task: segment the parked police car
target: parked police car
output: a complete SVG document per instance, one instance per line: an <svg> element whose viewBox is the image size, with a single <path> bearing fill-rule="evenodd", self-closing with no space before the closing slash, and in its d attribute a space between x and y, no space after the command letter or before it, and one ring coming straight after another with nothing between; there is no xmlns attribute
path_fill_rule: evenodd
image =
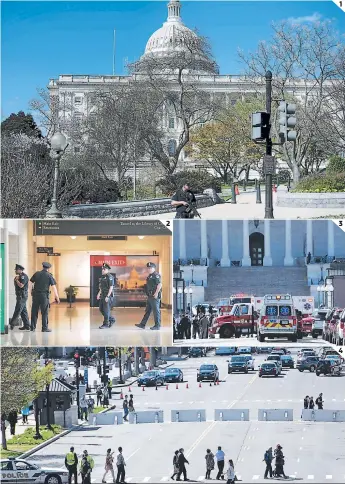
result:
<svg viewBox="0 0 345 484"><path fill-rule="evenodd" d="M56 467L41 467L36 464L31 463L25 460L19 459L10 458L0 460L1 470L1 482L6 483L25 484L29 483L52 484L68 484L68 471L65 469Z"/></svg>

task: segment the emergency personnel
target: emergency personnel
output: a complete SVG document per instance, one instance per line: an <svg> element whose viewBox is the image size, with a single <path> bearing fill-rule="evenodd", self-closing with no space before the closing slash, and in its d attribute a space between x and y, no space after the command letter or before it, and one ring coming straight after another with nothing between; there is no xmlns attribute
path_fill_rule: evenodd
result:
<svg viewBox="0 0 345 484"><path fill-rule="evenodd" d="M68 480L68 484L71 484L72 479L72 475L74 480L74 484L77 484L77 475L78 459L77 455L74 451L74 447L71 447L69 452L66 454L65 459L65 466L69 472Z"/></svg>
<svg viewBox="0 0 345 484"><path fill-rule="evenodd" d="M153 312L155 325L150 328L152 330L159 330L161 323L161 315L160 311L161 295L162 285L161 280L161 276L156 270L156 265L152 262L148 262L147 266L149 274L146 280L146 290L147 300L145 312L141 322L139 324L135 324L136 327L143 329L145 329L146 324L150 316L151 312Z"/></svg>
<svg viewBox="0 0 345 484"><path fill-rule="evenodd" d="M88 454L87 450L84 450L83 453L82 457L80 461L80 472L82 479L82 484L91 484L91 473L94 466L94 462L93 458L89 455Z"/></svg>
<svg viewBox="0 0 345 484"><path fill-rule="evenodd" d="M183 189L178 189L172 197L171 205L176 208L176 214L175 218L179 219L180 218L186 219L190 218L194 218L193 214L187 212L189 205L196 202L195 194L190 190L190 183L185 183L182 188Z"/></svg>
<svg viewBox="0 0 345 484"><path fill-rule="evenodd" d="M99 309L104 318L103 323L98 329L110 328L115 322L115 318L111 316L111 308L113 303L114 297L114 278L108 271L112 268L107 264L103 262L102 269L102 275L99 281L99 291L97 295L97 300L99 300Z"/></svg>
<svg viewBox="0 0 345 484"><path fill-rule="evenodd" d="M110 378L107 384L108 394L109 401L112 397L112 381Z"/></svg>
<svg viewBox="0 0 345 484"><path fill-rule="evenodd" d="M16 274L14 280L15 291L16 297L16 304L14 312L9 325L11 330L12 330L17 319L20 317L24 326L19 327L20 330L30 330L30 323L27 308L26 306L28 297L28 288L29 280L28 276L24 272L24 267L16 263L15 270Z"/></svg>
<svg viewBox="0 0 345 484"><path fill-rule="evenodd" d="M31 315L31 331L35 331L37 323L39 309L41 310L42 318L42 332L52 332L48 327L48 318L50 305L49 301L50 287L51 286L54 292L56 304L59 304L60 302L55 280L52 274L47 271L51 268L51 264L47 262L42 262L43 269L35 273L30 280L32 284L33 282L32 297L33 297Z"/></svg>
<svg viewBox="0 0 345 484"><path fill-rule="evenodd" d="M315 402L318 408L319 409L323 409L323 403L324 403L323 399L323 395L324 394L320 393Z"/></svg>

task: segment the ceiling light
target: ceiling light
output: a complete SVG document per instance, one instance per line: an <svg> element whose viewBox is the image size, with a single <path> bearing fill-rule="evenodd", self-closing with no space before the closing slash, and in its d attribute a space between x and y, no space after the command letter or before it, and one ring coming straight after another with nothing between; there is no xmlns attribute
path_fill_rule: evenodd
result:
<svg viewBox="0 0 345 484"><path fill-rule="evenodd" d="M71 239L74 240L78 237L75 236L70 236Z"/></svg>
<svg viewBox="0 0 345 484"><path fill-rule="evenodd" d="M139 236L137 237L141 240L145 238L145 236Z"/></svg>

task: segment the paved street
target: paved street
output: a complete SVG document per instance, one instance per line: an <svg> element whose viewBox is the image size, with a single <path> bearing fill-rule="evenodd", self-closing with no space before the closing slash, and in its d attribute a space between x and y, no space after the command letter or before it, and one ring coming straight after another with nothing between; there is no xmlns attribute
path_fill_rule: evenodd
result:
<svg viewBox="0 0 345 484"><path fill-rule="evenodd" d="M265 214L265 192L262 190L262 204L256 204L256 195L254 191L243 192L240 186L240 194L237 198L237 205L228 202L223 204L198 209L203 219L263 219ZM337 218L344 214L344 208L299 208L277 207L275 202L277 194L273 193L274 215L274 219L303 219L323 217L330 215L333 218ZM171 212L153 215L136 217L138 218L154 219L158 218L163 221L175 218L175 212Z"/></svg>
<svg viewBox="0 0 345 484"><path fill-rule="evenodd" d="M178 385L172 383L167 387L141 389L135 385L131 387L136 410L155 409L164 410L165 423L111 426L85 427L72 432L29 458L40 463L63 466L64 455L73 443L78 453L86 448L96 461L91 482L100 482L103 473L106 448L116 449L121 444L127 463L127 483L169 482L172 469L173 451L183 446L190 462L188 477L193 481L203 481L205 473L205 454L208 447L215 453L218 445L222 446L227 458L234 459L237 477L244 482L263 482L264 465L262 461L264 452L269 446L282 445L286 459L285 472L293 480L305 482L345 482L344 460L345 456L345 423L306 423L299 421L304 394L316 396L323 391L325 403L324 408L345 409L345 397L342 378L320 377L308 372L301 373L297 370L284 370L280 378L258 378L257 371L246 374L227 374L227 357L214 355L212 351L207 357L190 359L173 363L184 372L184 382ZM250 409L250 422L213 422L214 408L239 408ZM288 408L294 411L294 422L258 422L257 412L259 408ZM192 409L206 409L207 422L185 423L170 423L170 413L172 409ZM217 386L202 383L200 388L196 380L197 367L206 362L218 364L221 382ZM265 359L265 355L255 355L255 369ZM117 394L116 406L121 407L122 403ZM295 359L297 348L291 353ZM215 478L215 471L211 477Z"/></svg>
<svg viewBox="0 0 345 484"><path fill-rule="evenodd" d="M229 347L234 346L251 346L270 347L275 346L296 347L296 343L289 342L286 338L267 339L264 343L260 343L254 334L254 338L243 336L239 338L226 338L190 339L174 339L174 346L203 346L216 347L225 346ZM316 345L329 345L329 343L322 339L318 338L313 338L308 336L298 340L299 345L313 346Z"/></svg>

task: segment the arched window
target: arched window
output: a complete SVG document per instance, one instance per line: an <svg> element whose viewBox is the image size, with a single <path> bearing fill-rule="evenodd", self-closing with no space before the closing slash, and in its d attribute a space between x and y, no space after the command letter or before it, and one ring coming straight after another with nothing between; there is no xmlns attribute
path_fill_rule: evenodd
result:
<svg viewBox="0 0 345 484"><path fill-rule="evenodd" d="M168 152L169 156L174 156L176 152L176 147L177 145L176 140L172 139L168 141Z"/></svg>

